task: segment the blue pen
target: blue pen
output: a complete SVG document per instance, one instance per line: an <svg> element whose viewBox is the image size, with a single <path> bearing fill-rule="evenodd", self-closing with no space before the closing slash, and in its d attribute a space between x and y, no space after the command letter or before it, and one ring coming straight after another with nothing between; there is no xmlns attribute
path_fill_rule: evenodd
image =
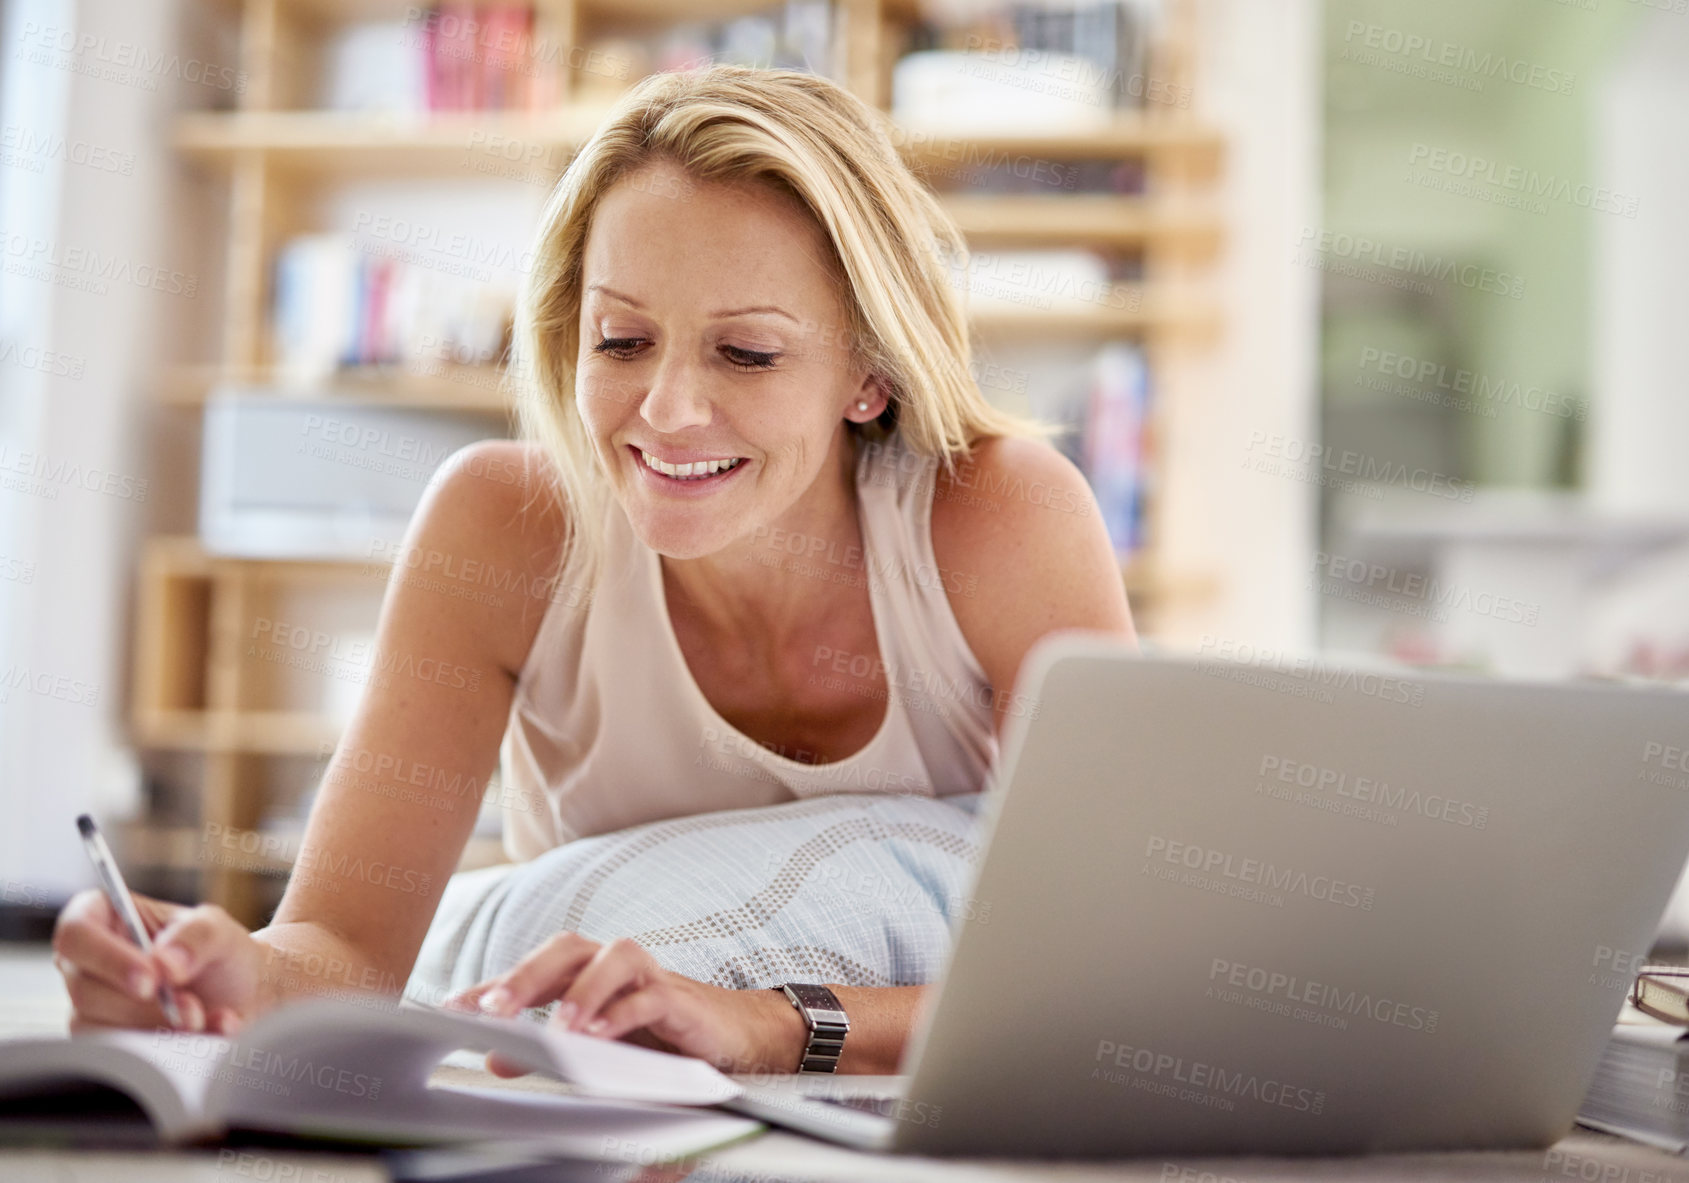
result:
<svg viewBox="0 0 1689 1183"><path fill-rule="evenodd" d="M77 817L77 824L87 853L100 877L104 891L117 914L121 917L132 938L142 951L150 955L153 950L151 939L102 833L88 814ZM158 995L160 1007L171 1025L178 1028L182 1027L182 1018L173 993L168 983L161 980Z"/></svg>

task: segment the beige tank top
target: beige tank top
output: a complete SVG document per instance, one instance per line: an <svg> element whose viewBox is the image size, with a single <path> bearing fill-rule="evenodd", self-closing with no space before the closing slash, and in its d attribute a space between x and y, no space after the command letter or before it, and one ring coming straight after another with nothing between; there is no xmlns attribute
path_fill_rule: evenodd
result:
<svg viewBox="0 0 1689 1183"><path fill-rule="evenodd" d="M659 556L635 535L618 503L609 504L606 560L596 592L585 608L559 600L550 604L522 669L501 749L505 850L513 860L526 861L563 842L657 820L835 793L958 794L980 790L997 753L990 687L951 610L946 587L972 594L960 575L937 568L929 529L938 460L910 452L896 433L884 444L858 444L856 487L864 548L859 562L809 558L770 548L790 569L806 561L832 578L866 580L889 700L879 730L865 747L843 760L818 765L793 759L744 736L716 712L691 676L669 618ZM820 655L815 676L843 678L862 686L872 655Z"/></svg>

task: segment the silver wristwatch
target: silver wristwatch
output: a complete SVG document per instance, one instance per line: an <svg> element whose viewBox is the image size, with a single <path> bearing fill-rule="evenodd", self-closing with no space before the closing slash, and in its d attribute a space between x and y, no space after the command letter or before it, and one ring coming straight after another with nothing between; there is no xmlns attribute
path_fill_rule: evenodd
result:
<svg viewBox="0 0 1689 1183"><path fill-rule="evenodd" d="M797 1071L803 1073L835 1073L849 1027L849 1020L835 994L827 986L812 984L787 984L779 988L804 1018L809 1034Z"/></svg>

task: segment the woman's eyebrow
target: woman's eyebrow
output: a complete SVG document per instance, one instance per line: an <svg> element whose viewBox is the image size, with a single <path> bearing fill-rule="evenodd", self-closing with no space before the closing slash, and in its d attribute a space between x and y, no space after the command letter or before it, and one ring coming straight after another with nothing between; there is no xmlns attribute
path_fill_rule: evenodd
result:
<svg viewBox="0 0 1689 1183"><path fill-rule="evenodd" d="M707 314L710 319L725 319L738 316L762 313L769 313L782 316L801 325L800 319L781 307L766 304L733 309L718 310ZM627 304L637 309L645 310L646 306L632 297L617 291L601 283L594 282L587 287L587 292L597 292Z"/></svg>

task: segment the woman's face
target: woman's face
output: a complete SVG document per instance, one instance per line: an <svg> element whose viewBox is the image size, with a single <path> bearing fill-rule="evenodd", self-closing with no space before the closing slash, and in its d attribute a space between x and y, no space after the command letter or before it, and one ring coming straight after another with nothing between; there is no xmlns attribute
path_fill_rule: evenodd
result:
<svg viewBox="0 0 1689 1183"><path fill-rule="evenodd" d="M820 513L833 492L816 478L847 443L843 418L868 421L885 405L876 386L850 359L846 314L824 236L794 199L764 184L697 183L672 164L660 163L625 178L606 192L597 206L584 253L577 386L578 405L593 446L635 531L655 551L678 559L710 555L779 518L802 501ZM731 466L700 478L715 460ZM854 409L858 398L869 401L867 412ZM670 473L652 467L652 460L670 465ZM693 464L687 476L672 471Z"/></svg>

